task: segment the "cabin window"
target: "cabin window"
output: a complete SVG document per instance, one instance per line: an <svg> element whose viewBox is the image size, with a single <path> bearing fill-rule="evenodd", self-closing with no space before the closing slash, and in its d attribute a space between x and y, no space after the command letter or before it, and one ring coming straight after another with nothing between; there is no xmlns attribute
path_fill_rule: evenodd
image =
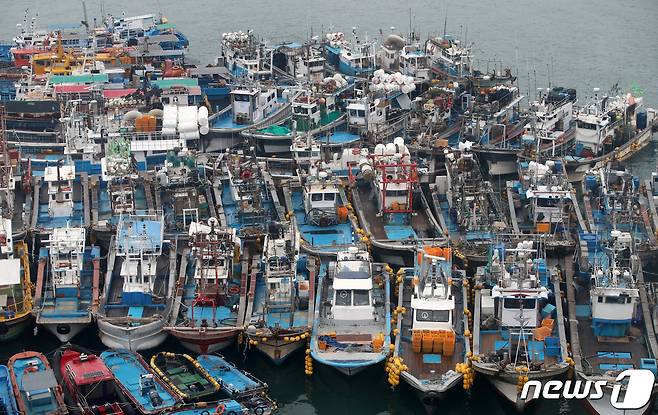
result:
<svg viewBox="0 0 658 415"><path fill-rule="evenodd" d="M354 296L354 300L353 304L356 306L366 306L370 305L370 301L369 292L368 290L354 290L353 292Z"/></svg>
<svg viewBox="0 0 658 415"><path fill-rule="evenodd" d="M247 95L239 94L235 94L234 96L234 100L240 102L248 102L249 100L249 96Z"/></svg>
<svg viewBox="0 0 658 415"><path fill-rule="evenodd" d="M407 194L407 190L405 189L401 190L386 190L386 196L389 197L399 197L406 196Z"/></svg>
<svg viewBox="0 0 658 415"><path fill-rule="evenodd" d="M312 194L311 195L311 201L322 201L323 199L323 195L320 193L314 193Z"/></svg>
<svg viewBox="0 0 658 415"><path fill-rule="evenodd" d="M143 279L144 284L149 284L150 280L149 275L145 275L144 274Z"/></svg>
<svg viewBox="0 0 658 415"><path fill-rule="evenodd" d="M68 199L66 200L70 199L70 194L66 193L65 195L65 199Z"/></svg>
<svg viewBox="0 0 658 415"><path fill-rule="evenodd" d="M627 299L630 300L630 297L624 296L606 296L605 299L605 303L614 304L625 304L627 301Z"/></svg>
<svg viewBox="0 0 658 415"><path fill-rule="evenodd" d="M537 205L540 207L556 207L560 204L561 200L560 198L539 198L537 201Z"/></svg>
<svg viewBox="0 0 658 415"><path fill-rule="evenodd" d="M603 303L603 298L602 296L598 296L598 303Z"/></svg>
<svg viewBox="0 0 658 415"><path fill-rule="evenodd" d="M324 200L327 201L334 201L335 199L335 193L325 193L324 196Z"/></svg>
<svg viewBox="0 0 658 415"><path fill-rule="evenodd" d="M504 298L504 309L519 309L521 308L526 309L535 309L536 300L534 299L509 298Z"/></svg>
<svg viewBox="0 0 658 415"><path fill-rule="evenodd" d="M338 290L336 294L335 305L340 306L347 306L351 305L351 291L349 290Z"/></svg>
<svg viewBox="0 0 658 415"><path fill-rule="evenodd" d="M450 310L424 310L420 309L416 311L416 321L437 322L448 322L450 317Z"/></svg>

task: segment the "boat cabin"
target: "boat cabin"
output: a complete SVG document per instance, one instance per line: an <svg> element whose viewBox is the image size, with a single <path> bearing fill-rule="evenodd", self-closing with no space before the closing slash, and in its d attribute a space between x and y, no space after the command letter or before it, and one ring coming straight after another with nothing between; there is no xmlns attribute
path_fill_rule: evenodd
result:
<svg viewBox="0 0 658 415"><path fill-rule="evenodd" d="M333 276L333 297L331 298L333 319L338 320L357 321L361 320L372 321L375 314L375 310L371 291L373 287L371 266L368 253L359 250L355 247L350 247L347 253L339 253Z"/></svg>
<svg viewBox="0 0 658 415"><path fill-rule="evenodd" d="M309 177L304 190L304 198L305 210L310 222L318 226L334 224L338 219L338 210L341 199L339 185L326 171L320 171L316 177Z"/></svg>
<svg viewBox="0 0 658 415"><path fill-rule="evenodd" d="M440 257L433 257L425 256L419 268L419 280L414 289L414 295L411 300L411 307L413 310L412 330L432 330L434 331L443 330L453 331L453 314L455 307L455 300L451 292L451 288L448 282L448 276L443 273L443 264L447 259Z"/></svg>
<svg viewBox="0 0 658 415"><path fill-rule="evenodd" d="M403 75L412 76L424 80L429 80L430 68L428 55L417 45L406 45L402 50L399 57L399 70Z"/></svg>
<svg viewBox="0 0 658 415"><path fill-rule="evenodd" d="M86 233L85 228L55 228L52 233L48 241L49 245L50 264L54 288L57 292L57 296L66 296L61 290L73 290L73 297L77 296L83 264L85 245L85 237Z"/></svg>
<svg viewBox="0 0 658 415"><path fill-rule="evenodd" d="M70 164L61 166L59 165L46 167L44 173L44 180L47 184L48 206L48 212L50 217L68 217L72 216L74 208L73 188L75 177L75 165Z"/></svg>
<svg viewBox="0 0 658 415"><path fill-rule="evenodd" d="M235 230L231 229L223 229L218 227L218 221L214 218L210 218L207 225L199 222L191 222L189 229L189 235L192 240L192 254L198 258L194 277L198 287L206 284L211 286L226 282L231 275L235 245L240 240L235 237Z"/></svg>
<svg viewBox="0 0 658 415"><path fill-rule="evenodd" d="M277 94L275 88L266 89L254 88L240 88L231 91L230 95L233 112L233 123L243 125L253 124L263 120L276 109L277 103Z"/></svg>
<svg viewBox="0 0 658 415"><path fill-rule="evenodd" d="M125 258L121 265L120 275L123 279L123 286L122 303L127 304L134 304L145 305L150 304L156 278L157 259L162 253L164 222L163 216L147 215L120 216L117 232L115 247L115 255Z"/></svg>

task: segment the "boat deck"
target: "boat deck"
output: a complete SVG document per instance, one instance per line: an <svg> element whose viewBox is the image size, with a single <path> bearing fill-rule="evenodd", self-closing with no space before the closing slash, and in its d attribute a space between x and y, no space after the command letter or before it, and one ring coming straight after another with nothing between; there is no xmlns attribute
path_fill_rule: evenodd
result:
<svg viewBox="0 0 658 415"><path fill-rule="evenodd" d="M297 222L297 226L302 238L315 248L324 251L334 252L342 248L340 247L350 246L354 243L355 237L354 229L349 221L327 226L318 226L308 223L304 206L303 191L299 189L292 192L292 202L293 208Z"/></svg>
<svg viewBox="0 0 658 415"><path fill-rule="evenodd" d="M153 305L130 306L122 303L123 287L124 278L120 274L121 266L123 262L123 257L116 257L109 288L109 292L105 306L105 314L107 318L128 317L133 321L127 324L135 324L135 320L146 319L160 315L164 309L168 293L167 294L169 275L169 258L162 255L157 258L157 265L156 278L153 290Z"/></svg>
<svg viewBox="0 0 658 415"><path fill-rule="evenodd" d="M603 374L609 371L619 371L631 368L640 368L641 359L650 357L642 329L636 324L632 325L629 337L619 338L604 338L595 336L591 326L591 311L589 303L589 291L577 285L576 296L576 316L578 323L578 334L580 345L583 371L586 373Z"/></svg>
<svg viewBox="0 0 658 415"><path fill-rule="evenodd" d="M45 229L61 228L67 226L76 227L85 226L84 221L85 217L84 212L85 207L83 203L83 193L81 181L75 180L73 188L73 200L74 202L72 215L67 217L51 217L49 214L47 183L43 182L40 188L39 197L37 223L37 227Z"/></svg>
<svg viewBox="0 0 658 415"><path fill-rule="evenodd" d="M402 328L399 354L404 360L404 364L408 366L408 372L421 381L428 380L439 380L443 374L450 370L454 370L457 363L464 362L463 321L461 317L461 310L463 310L461 290L461 285L452 291L453 296L455 300L455 308L453 314L453 318L455 322L454 326L456 337L454 353L450 356L436 353L417 353L412 350L412 324L413 320L411 304L411 298L413 293L412 280L408 278L405 281L403 295L403 305L406 309L402 320Z"/></svg>
<svg viewBox="0 0 658 415"><path fill-rule="evenodd" d="M498 354L508 351L510 346L508 339L499 331L486 330L480 332L480 338L479 342L480 348L480 354L487 354L495 351ZM530 358L532 363L544 363L544 365L552 365L558 363L559 356L549 356L546 350L546 347L543 341L538 341L532 340L532 335L528 333L527 341L527 345L530 352ZM512 342L511 348L512 358L516 351L516 342ZM521 342L520 354L523 345Z"/></svg>
<svg viewBox="0 0 658 415"><path fill-rule="evenodd" d="M367 218L368 222L368 230L376 240L400 241L433 238L439 237L438 231L432 224L425 211L416 209L413 214L400 213L388 214L385 222L383 215L379 215L379 211L376 201L376 197L371 186L357 186L357 190L360 201L360 207L363 218Z"/></svg>

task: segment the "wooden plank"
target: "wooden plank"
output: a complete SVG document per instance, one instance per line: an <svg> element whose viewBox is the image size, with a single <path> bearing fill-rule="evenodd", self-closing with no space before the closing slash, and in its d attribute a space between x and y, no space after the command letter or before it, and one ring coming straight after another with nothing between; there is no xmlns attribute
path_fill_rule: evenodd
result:
<svg viewBox="0 0 658 415"><path fill-rule="evenodd" d="M91 312L95 314L98 310L100 299L100 294L99 296L100 288L99 286L100 282L100 258L94 258L93 263L92 288L92 297Z"/></svg>
<svg viewBox="0 0 658 415"><path fill-rule="evenodd" d="M576 371L582 371L582 353L580 345L578 326L579 324L576 314L576 295L573 277L573 273L569 270L565 270L565 275L567 291L568 317L571 345L572 356L575 364ZM569 257L565 258L565 263L569 262Z"/></svg>
<svg viewBox="0 0 658 415"><path fill-rule="evenodd" d="M591 230L596 228L596 224L594 220L593 215L591 204L591 200L590 200L589 196L585 195L584 197L583 195L583 201L586 215L588 223L589 223L589 229Z"/></svg>
<svg viewBox="0 0 658 415"><path fill-rule="evenodd" d="M654 329L652 317L651 315L643 272L641 268L641 263L639 264L640 269L637 274L639 291L642 309L644 323L651 354L654 358L658 356L658 343Z"/></svg>
<svg viewBox="0 0 658 415"><path fill-rule="evenodd" d="M185 248L182 253L180 270L175 288L174 297L174 301L172 309L172 314L170 319L169 326L175 326L176 324L182 303L182 299L184 295L185 291L186 277L187 279L186 271L188 260L189 248Z"/></svg>
<svg viewBox="0 0 658 415"><path fill-rule="evenodd" d="M578 199L574 190L575 189L571 189L570 194L571 199L573 206L578 222L580 229L584 230L585 231L589 230L587 224L584 220L579 206Z"/></svg>
<svg viewBox="0 0 658 415"><path fill-rule="evenodd" d="M650 211L653 225L654 232L658 231L658 213L656 210L655 202L653 197L650 179L645 181L645 186L646 196Z"/></svg>
<svg viewBox="0 0 658 415"><path fill-rule="evenodd" d="M565 361L568 356L567 346L566 333L564 325L564 314L562 304L562 294L560 288L560 281L558 275L554 275L553 282L555 289L554 291L556 307L557 315L556 321L560 343L562 361Z"/></svg>
<svg viewBox="0 0 658 415"><path fill-rule="evenodd" d="M316 258L309 255L307 264L309 275L309 294L308 317L308 324L311 328L313 324L314 311L315 307L315 296L316 274Z"/></svg>
<svg viewBox="0 0 658 415"><path fill-rule="evenodd" d="M473 331L472 335L473 345L473 355L481 355L480 339L481 303L481 290L476 290L474 303L475 301L473 316ZM463 298L465 301L468 297L465 291L466 287L464 287ZM512 223L516 223L515 221ZM467 319L466 322L467 325Z"/></svg>
<svg viewBox="0 0 658 415"><path fill-rule="evenodd" d="M508 181L506 184L507 197L508 201L508 207L509 209L511 222L515 233L519 234L520 231L516 214L511 186L512 181Z"/></svg>
<svg viewBox="0 0 658 415"><path fill-rule="evenodd" d="M45 270L47 258L39 258L38 266L37 271L37 282L34 299L34 303L36 307L40 307L41 298L43 290L44 283L45 277Z"/></svg>

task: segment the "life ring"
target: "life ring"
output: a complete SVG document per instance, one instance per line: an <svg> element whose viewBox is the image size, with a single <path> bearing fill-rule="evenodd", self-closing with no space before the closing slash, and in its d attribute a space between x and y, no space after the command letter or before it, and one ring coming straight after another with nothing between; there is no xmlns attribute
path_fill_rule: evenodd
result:
<svg viewBox="0 0 658 415"><path fill-rule="evenodd" d="M226 409L226 406L223 404L219 404L216 408L214 414L217 415L223 415Z"/></svg>
<svg viewBox="0 0 658 415"><path fill-rule="evenodd" d="M246 180L250 178L251 176L251 171L249 170L243 170L240 175L240 177L244 180Z"/></svg>
<svg viewBox="0 0 658 415"><path fill-rule="evenodd" d="M204 410L199 414L202 415L210 415L210 412L208 410Z"/></svg>
<svg viewBox="0 0 658 415"><path fill-rule="evenodd" d="M228 288L228 293L231 294L236 294L240 292L240 287L234 285Z"/></svg>
<svg viewBox="0 0 658 415"><path fill-rule="evenodd" d="M261 406L254 408L254 413L257 415L263 415L265 411L265 408Z"/></svg>

